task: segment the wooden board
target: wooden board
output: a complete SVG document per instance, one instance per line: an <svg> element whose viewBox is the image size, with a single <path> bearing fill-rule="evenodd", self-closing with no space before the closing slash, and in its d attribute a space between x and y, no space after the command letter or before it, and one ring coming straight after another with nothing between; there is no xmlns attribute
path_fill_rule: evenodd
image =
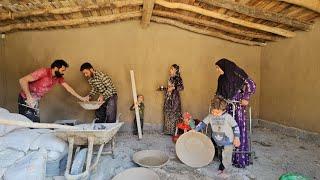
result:
<svg viewBox="0 0 320 180"><path fill-rule="evenodd" d="M136 85L135 82L134 71L132 70L130 70L131 81L132 87L132 92L134 101L135 111L137 126L138 132L138 136L140 140L142 137L141 126L140 119L139 110L137 104L136 105L137 99Z"/></svg>
<svg viewBox="0 0 320 180"><path fill-rule="evenodd" d="M18 126L32 128L36 128L53 129L60 129L73 130L78 129L77 127L64 125L57 124L45 123L26 122L21 121L17 121L4 119L0 119L0 124L3 125Z"/></svg>

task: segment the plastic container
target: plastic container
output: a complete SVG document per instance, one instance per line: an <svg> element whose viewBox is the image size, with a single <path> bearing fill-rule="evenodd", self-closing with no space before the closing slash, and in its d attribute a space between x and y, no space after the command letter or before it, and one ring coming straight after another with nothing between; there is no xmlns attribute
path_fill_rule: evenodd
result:
<svg viewBox="0 0 320 180"><path fill-rule="evenodd" d="M302 174L290 172L285 174L284 174L280 176L279 180L309 180L312 178L307 178L307 177L302 175Z"/></svg>

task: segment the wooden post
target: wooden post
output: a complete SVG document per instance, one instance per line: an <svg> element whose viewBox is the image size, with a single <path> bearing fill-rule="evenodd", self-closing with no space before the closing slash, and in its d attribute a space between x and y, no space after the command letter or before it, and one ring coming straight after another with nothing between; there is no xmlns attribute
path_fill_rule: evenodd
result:
<svg viewBox="0 0 320 180"><path fill-rule="evenodd" d="M137 96L136 87L134 74L133 70L130 70L131 81L132 87L132 92L134 101L134 105L135 109L136 120L138 131L138 136L140 140L142 137L141 127L140 118L138 106L136 103L137 101Z"/></svg>
<svg viewBox="0 0 320 180"><path fill-rule="evenodd" d="M154 6L154 1L156 0L144 0L143 4L142 17L141 22L142 28L146 28L150 23L150 18L151 20L152 13Z"/></svg>

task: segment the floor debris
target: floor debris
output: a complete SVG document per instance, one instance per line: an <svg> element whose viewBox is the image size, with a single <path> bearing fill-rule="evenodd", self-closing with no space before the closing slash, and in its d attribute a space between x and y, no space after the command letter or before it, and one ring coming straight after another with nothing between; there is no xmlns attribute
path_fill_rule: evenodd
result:
<svg viewBox="0 0 320 180"><path fill-rule="evenodd" d="M244 169L233 168L229 179L250 180L256 179L261 180L277 179L283 174L287 172L297 172L314 179L320 179L319 165L315 162L320 162L320 152L317 144L307 143L309 142L299 141L295 138L285 136L279 133L274 133L267 129L258 127L254 129L252 140L260 143L253 143L253 148L258 158L254 158L254 164ZM105 180L112 179L112 177L128 168L137 167L132 161L132 155L136 152L141 150L150 149L160 150L167 153L171 160L163 168L152 168L159 175L161 180L217 180L222 179L217 175L217 171L219 163L215 160L207 166L202 168L192 168L185 165L176 157L175 150L175 145L171 142L171 137L154 133L145 133L144 138L139 141L137 137L130 134L118 134L115 155L115 160L110 156L106 156L102 157L101 161L96 170L91 177L92 180ZM300 146L306 148L302 150Z"/></svg>
<svg viewBox="0 0 320 180"><path fill-rule="evenodd" d="M262 142L258 141L253 141L253 143L256 143L261 145L265 147L271 147L272 146L271 143Z"/></svg>

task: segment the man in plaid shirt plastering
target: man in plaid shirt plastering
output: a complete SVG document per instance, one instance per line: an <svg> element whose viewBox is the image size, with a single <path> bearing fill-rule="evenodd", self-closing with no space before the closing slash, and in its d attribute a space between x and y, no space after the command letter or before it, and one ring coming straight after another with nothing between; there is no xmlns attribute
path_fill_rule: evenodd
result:
<svg viewBox="0 0 320 180"><path fill-rule="evenodd" d="M87 99L89 101L92 97L98 93L99 95L98 101L103 102L101 101L105 101L101 107L97 110L96 111L96 118L98 118L97 123L112 123L116 122L117 108L117 92L115 87L110 77L106 74L100 71L95 70L91 64L89 63L85 63L81 65L80 70L88 80L88 82L91 86L92 89L86 97L86 101Z"/></svg>

